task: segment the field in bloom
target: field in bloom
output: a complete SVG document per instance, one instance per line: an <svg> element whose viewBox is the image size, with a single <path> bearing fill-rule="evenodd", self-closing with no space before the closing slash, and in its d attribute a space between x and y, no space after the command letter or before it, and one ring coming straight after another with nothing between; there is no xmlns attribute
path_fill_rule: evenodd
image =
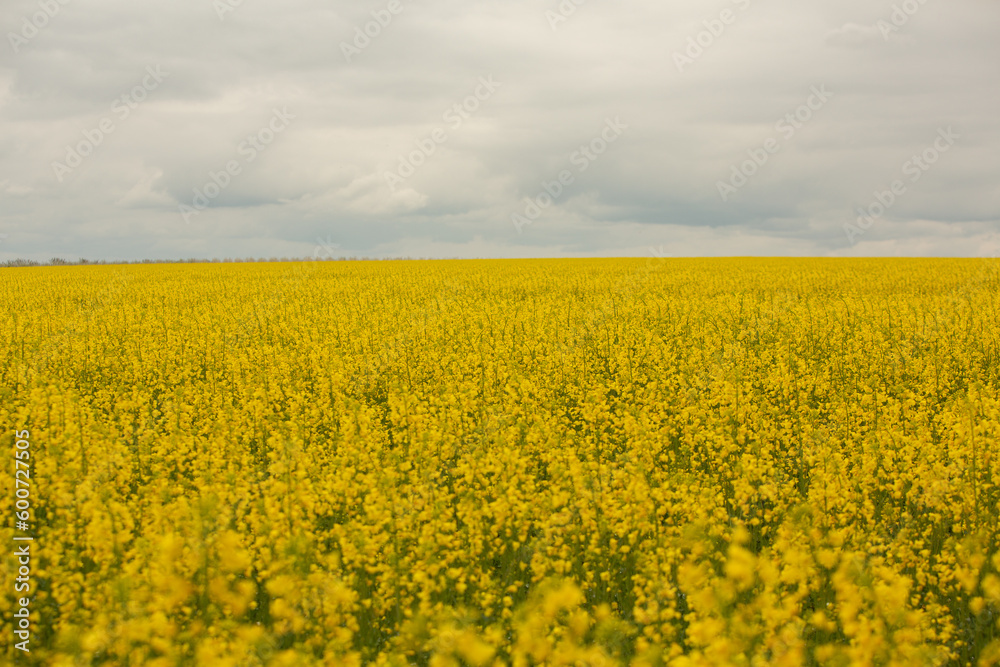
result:
<svg viewBox="0 0 1000 667"><path fill-rule="evenodd" d="M988 665L1000 659L1000 275L996 260L621 259L556 261L336 262L66 267L1 269L0 422L9 471L0 500L0 541L14 545L14 430L31 430L32 653L24 655L8 641L15 604L13 546L5 547L8 577L0 598L4 661L53 665L766 665Z"/></svg>

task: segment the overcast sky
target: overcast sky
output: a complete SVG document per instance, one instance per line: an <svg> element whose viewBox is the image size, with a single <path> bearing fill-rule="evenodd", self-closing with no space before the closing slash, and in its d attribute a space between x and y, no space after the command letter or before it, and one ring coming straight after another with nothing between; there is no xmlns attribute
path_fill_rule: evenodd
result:
<svg viewBox="0 0 1000 667"><path fill-rule="evenodd" d="M1000 250L1000 4L995 0L846 0L834 3L751 0L600 2L596 0L352 0L2 0L0 60L0 260L335 256L466 257L709 255L988 255Z"/></svg>

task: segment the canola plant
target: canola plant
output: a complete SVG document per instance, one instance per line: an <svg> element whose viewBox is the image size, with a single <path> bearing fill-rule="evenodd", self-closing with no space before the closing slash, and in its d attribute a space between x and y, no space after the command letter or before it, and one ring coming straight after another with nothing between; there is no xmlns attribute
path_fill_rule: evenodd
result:
<svg viewBox="0 0 1000 667"><path fill-rule="evenodd" d="M593 665L985 665L1000 662L1000 547L1000 279L996 260L598 259L565 261L335 262L43 267L0 270L3 311L0 419L10 470L0 504L10 564L0 609L7 628L27 599L30 653L5 642L4 661L48 665ZM31 549L29 591L15 591L16 549ZM17 467L30 473L27 495L14 493Z"/></svg>

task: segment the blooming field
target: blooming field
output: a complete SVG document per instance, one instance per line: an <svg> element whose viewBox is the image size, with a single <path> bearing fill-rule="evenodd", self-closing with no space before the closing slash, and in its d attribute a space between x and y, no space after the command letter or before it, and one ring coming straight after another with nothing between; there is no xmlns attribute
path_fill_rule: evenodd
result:
<svg viewBox="0 0 1000 667"><path fill-rule="evenodd" d="M1000 570L997 517L1000 512L1000 286L996 260L634 260L158 265L3 269L0 412L5 452L13 462L14 430L30 429L33 554L30 655L3 644L5 660L63 665L618 665L973 664L999 658ZM3 543L15 544L13 473L1 498ZM6 628L19 598L10 582L0 598Z"/></svg>

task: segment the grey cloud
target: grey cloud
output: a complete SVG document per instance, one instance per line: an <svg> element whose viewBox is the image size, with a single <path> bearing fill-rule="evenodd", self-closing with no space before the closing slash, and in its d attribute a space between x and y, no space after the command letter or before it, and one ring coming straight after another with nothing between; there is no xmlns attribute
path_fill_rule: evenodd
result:
<svg viewBox="0 0 1000 667"><path fill-rule="evenodd" d="M998 103L1000 99L1000 45L992 35L1000 7L982 0L924 3L899 26L892 23L895 2L850 2L819 6L790 2L585 3L553 29L546 16L559 2L409 0L348 63L341 47L385 13L389 0L244 2L220 18L210 1L71 0L14 54L7 37L0 47L0 230L0 259L53 257L118 258L311 254L317 237L330 238L348 255L524 256L645 254L662 244L672 254L986 254L997 250L1000 221ZM850 246L842 229L945 127L954 126L962 140L923 174L860 242ZM519 235L510 218L564 169L573 170L573 183ZM571 163L574 152L598 135L606 118L618 116L630 129L582 172ZM781 145L726 202L717 186L771 137ZM394 193L385 176L439 127L447 136ZM242 169L188 224L178 210L234 159ZM276 106L297 116L252 162L240 150L241 143L265 127ZM443 116L490 74L503 85L455 128ZM805 103L813 86L825 86L835 94L787 139L775 124ZM112 105L141 82L148 66L160 66L170 76L122 119ZM57 167L108 117L115 127L60 182ZM9 0L0 12L1 32L19 34L38 2ZM674 61L694 40L702 50L681 72ZM715 20L728 8L736 18L721 30Z"/></svg>

